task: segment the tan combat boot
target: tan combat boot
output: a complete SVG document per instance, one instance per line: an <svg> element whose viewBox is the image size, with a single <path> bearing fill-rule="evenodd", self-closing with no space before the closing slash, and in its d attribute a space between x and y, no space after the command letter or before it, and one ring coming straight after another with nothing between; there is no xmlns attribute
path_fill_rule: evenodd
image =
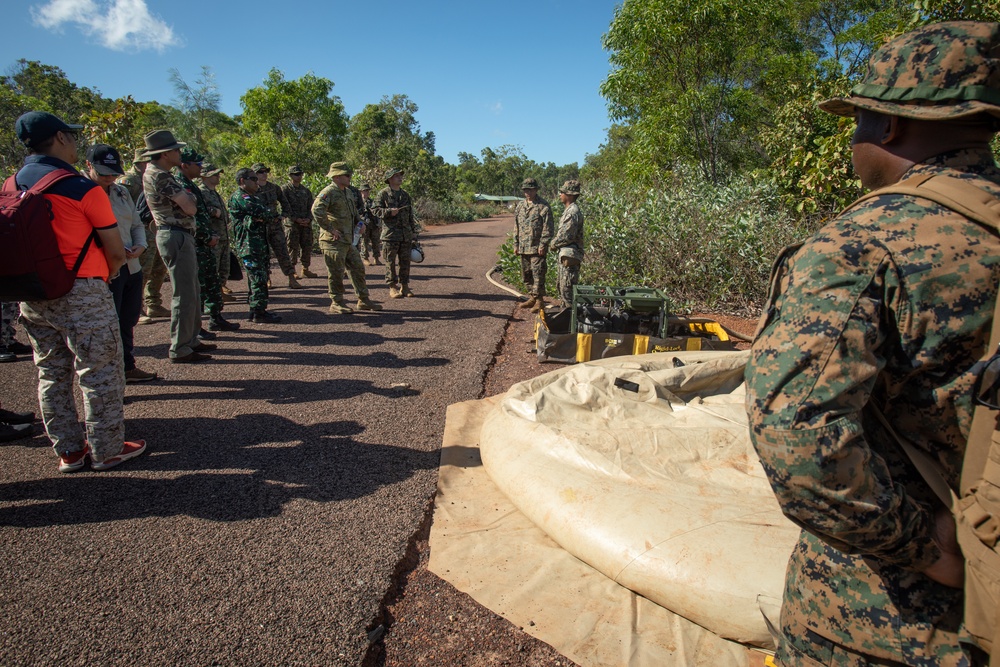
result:
<svg viewBox="0 0 1000 667"><path fill-rule="evenodd" d="M407 297L413 297L414 293L409 288L408 284L402 284L401 288L401 292L402 296Z"/></svg>
<svg viewBox="0 0 1000 667"><path fill-rule="evenodd" d="M328 310L328 314L350 314L354 312L350 307L342 303L332 302Z"/></svg>
<svg viewBox="0 0 1000 667"><path fill-rule="evenodd" d="M530 308L535 305L536 297L531 296L524 302L520 303L518 307L525 309Z"/></svg>
<svg viewBox="0 0 1000 667"><path fill-rule="evenodd" d="M368 299L360 299L357 303L356 309L359 311L379 311L383 310L383 306Z"/></svg>
<svg viewBox="0 0 1000 667"><path fill-rule="evenodd" d="M302 275L307 278L318 278L319 276L308 268L304 266L302 270Z"/></svg>
<svg viewBox="0 0 1000 667"><path fill-rule="evenodd" d="M544 308L545 304L544 297L538 296L534 304L531 308L531 312L537 313Z"/></svg>
<svg viewBox="0 0 1000 667"><path fill-rule="evenodd" d="M397 285L390 285L389 290L389 298L403 298L403 293Z"/></svg>
<svg viewBox="0 0 1000 667"><path fill-rule="evenodd" d="M303 285L298 282L294 274L288 275L288 287L291 289L303 289Z"/></svg>

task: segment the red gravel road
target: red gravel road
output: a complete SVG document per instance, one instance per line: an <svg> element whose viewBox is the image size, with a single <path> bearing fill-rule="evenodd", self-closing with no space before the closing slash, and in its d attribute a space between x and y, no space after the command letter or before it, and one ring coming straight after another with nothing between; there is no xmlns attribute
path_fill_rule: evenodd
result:
<svg viewBox="0 0 1000 667"><path fill-rule="evenodd" d="M422 525L434 490L446 405L482 395L484 379L511 312L512 299L483 278L513 220L505 217L429 230L424 236L428 260L413 269L414 299L388 300L379 267L368 268L372 297L386 306L384 312L328 317L325 279L306 280L307 290L273 289L272 309L285 318L281 325L247 325L245 305L227 306L227 316L244 323L240 332L220 334L212 362L184 367L167 363L167 322L136 328L136 352L141 368L158 372L164 380L127 387L127 438L147 438L149 453L112 471L60 475L45 436L0 445L0 495L0 663L7 665L360 665L369 647L369 636L411 541ZM36 374L29 360L1 366L0 404L14 410L36 410Z"/></svg>

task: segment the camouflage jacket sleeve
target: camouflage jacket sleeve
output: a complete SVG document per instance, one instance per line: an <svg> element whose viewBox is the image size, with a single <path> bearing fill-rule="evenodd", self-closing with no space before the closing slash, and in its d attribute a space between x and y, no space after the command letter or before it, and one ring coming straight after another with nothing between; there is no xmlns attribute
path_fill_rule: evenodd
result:
<svg viewBox="0 0 1000 667"><path fill-rule="evenodd" d="M996 292L997 239L961 216L936 206L918 205L909 197L885 196L862 203L820 231L799 249L787 251L776 265L769 299L746 373L748 412L752 438L777 499L788 517L841 553L868 555L909 570L923 570L938 558L941 552L931 539L933 495L874 414L877 405L898 433L939 461L956 489L971 411L971 367L983 352Z"/></svg>
<svg viewBox="0 0 1000 667"><path fill-rule="evenodd" d="M583 216L577 204L573 202L567 206L561 217L558 230L550 244L551 249L557 250L566 247L571 247L583 252Z"/></svg>

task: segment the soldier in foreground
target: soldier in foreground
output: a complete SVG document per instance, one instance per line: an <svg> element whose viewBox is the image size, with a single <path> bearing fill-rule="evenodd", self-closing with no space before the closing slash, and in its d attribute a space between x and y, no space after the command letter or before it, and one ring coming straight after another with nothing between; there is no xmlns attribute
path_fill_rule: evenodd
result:
<svg viewBox="0 0 1000 667"><path fill-rule="evenodd" d="M386 264L386 282L389 287L390 299L415 296L409 286L411 257L410 252L419 230L414 216L412 202L408 193L401 188L404 172L400 169L395 168L387 171L385 175L386 187L380 191L372 207L373 213L382 220L383 226L381 236Z"/></svg>
<svg viewBox="0 0 1000 667"><path fill-rule="evenodd" d="M320 228L319 242L328 272L328 289L331 300L329 314L349 314L354 311L345 302L343 281L346 268L358 299L357 310L382 310L382 306L370 300L365 278L365 271L359 252L352 244L354 229L358 216L354 200L349 189L352 171L345 162L334 162L327 175L333 182L321 191L313 204L312 215Z"/></svg>
<svg viewBox="0 0 1000 667"><path fill-rule="evenodd" d="M232 219L234 251L240 259L246 271L248 285L249 321L259 323L276 323L281 321L281 317L267 311L269 295L268 286L270 257L268 250L268 223L273 220L273 213L254 195L258 190L258 177L253 169L242 168L236 174L236 181L239 187L229 200L229 211Z"/></svg>
<svg viewBox="0 0 1000 667"><path fill-rule="evenodd" d="M515 252L521 259L522 278L528 290L529 299L520 305L521 308L531 308L534 313L543 307L546 294L545 280L547 271L547 251L553 235L553 221L549 203L538 195L538 182L533 178L525 178L522 183L522 191L525 197L515 208Z"/></svg>
<svg viewBox="0 0 1000 667"><path fill-rule="evenodd" d="M576 180L567 180L559 189L560 201L566 205L550 248L558 252L558 288L561 300L566 307L571 306L573 301L573 286L579 283L580 268L584 254L583 215L576 201L581 193L581 184Z"/></svg>
<svg viewBox="0 0 1000 667"><path fill-rule="evenodd" d="M282 187L283 196L288 205L287 210L283 209L285 220L285 233L293 272L301 256L302 276L308 278L315 278L319 276L310 270L313 236L311 209L314 199L310 190L302 184L304 172L298 165L288 168L289 183Z"/></svg>
<svg viewBox="0 0 1000 667"><path fill-rule="evenodd" d="M956 542L955 522L896 442L893 432L930 457L957 493L973 409L971 391L988 341L1000 270L1000 242L995 231L921 196L885 193L854 204L801 245L784 250L776 265L772 288L746 374L751 436L783 512L804 529L787 568L777 660L782 665L985 665L974 646L963 652L963 559ZM930 25L898 37L872 55L866 77L848 97L823 101L821 109L857 119L852 145L854 167L866 188L877 189L913 177L950 176L992 197L1000 197L1000 172L988 144L1000 126L1000 24L959 22Z"/></svg>
<svg viewBox="0 0 1000 667"><path fill-rule="evenodd" d="M264 204L271 214L270 221L267 225L267 235L268 245L276 258L282 272L288 279L288 285L290 289L302 289L303 287L297 280L294 273L294 267L290 259L284 229L281 223L281 216L287 214L289 206L280 187L268 180L270 171L269 167L261 163L255 163L252 168L255 172L258 180L259 188L256 195L260 202ZM280 205L282 214L277 211Z"/></svg>

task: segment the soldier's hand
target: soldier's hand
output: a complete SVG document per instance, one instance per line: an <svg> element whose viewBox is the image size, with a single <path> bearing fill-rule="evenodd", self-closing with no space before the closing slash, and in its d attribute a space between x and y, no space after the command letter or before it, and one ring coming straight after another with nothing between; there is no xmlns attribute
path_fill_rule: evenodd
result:
<svg viewBox="0 0 1000 667"><path fill-rule="evenodd" d="M400 210L399 208L391 208L389 212L390 212L390 215L394 216L398 215L398 214Z"/></svg>
<svg viewBox="0 0 1000 667"><path fill-rule="evenodd" d="M218 244L219 240L218 236L212 235L210 239L207 244L210 247L214 247Z"/></svg>
<svg viewBox="0 0 1000 667"><path fill-rule="evenodd" d="M935 513L932 539L942 552L942 556L929 567L923 570L924 574L933 580L944 585L955 588L962 588L964 584L964 559L957 541L955 520L950 511L942 507Z"/></svg>

